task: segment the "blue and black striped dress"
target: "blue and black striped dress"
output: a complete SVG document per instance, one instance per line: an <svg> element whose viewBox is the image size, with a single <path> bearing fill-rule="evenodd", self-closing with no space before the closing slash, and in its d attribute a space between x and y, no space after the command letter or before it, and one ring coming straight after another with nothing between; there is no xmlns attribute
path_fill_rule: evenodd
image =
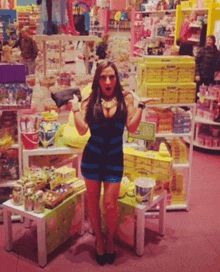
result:
<svg viewBox="0 0 220 272"><path fill-rule="evenodd" d="M103 117L101 124L94 124L90 126L91 136L84 150L82 158L81 171L83 176L88 179L92 180L110 182L117 183L121 181L123 174L123 170L124 166L123 161L123 134L126 122L126 118L119 118L119 106L115 114L112 118L106 118L102 111Z"/></svg>

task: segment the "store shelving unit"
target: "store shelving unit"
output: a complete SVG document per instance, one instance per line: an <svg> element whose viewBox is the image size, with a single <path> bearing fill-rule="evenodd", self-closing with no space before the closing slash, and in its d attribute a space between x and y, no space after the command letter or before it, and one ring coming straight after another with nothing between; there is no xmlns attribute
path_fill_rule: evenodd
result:
<svg viewBox="0 0 220 272"><path fill-rule="evenodd" d="M0 22L0 40L3 41L4 37L3 36L4 30L4 26L3 22Z"/></svg>
<svg viewBox="0 0 220 272"><path fill-rule="evenodd" d="M194 131L195 127L196 103L192 103L190 104L148 104L147 107L189 107L191 110L191 132L189 133L177 133L179 134L173 133L158 133L156 134L156 138L162 138L160 137L170 138L179 137L183 138L187 138L189 142L189 146L188 161L187 163L175 163L173 164L173 168L177 169L181 169L185 168L188 172L188 180L186 183L186 202L184 203L171 205L167 205L167 210L187 210L189 209L190 187L192 179L192 169L193 151Z"/></svg>
<svg viewBox="0 0 220 272"><path fill-rule="evenodd" d="M19 167L19 177L21 176L22 170L22 158L21 141L21 134L20 130L18 126L20 118L20 110L16 110L17 112L17 118L18 136L18 143L15 144L11 147L9 148L13 148L18 149L18 153ZM16 181L17 180L10 180L0 179L0 188L12 188L14 185ZM19 220L20 218L19 216L15 215L13 215L12 218L12 220ZM2 206L0 203L0 213L2 209ZM0 109L2 111L8 111L10 110ZM2 219L0 215L0 223ZM1 199L1 194L0 197ZM12 111L11 109L10 111Z"/></svg>
<svg viewBox="0 0 220 272"><path fill-rule="evenodd" d="M195 116L195 138L193 138L193 146L195 146L204 149L209 150L213 150L220 151L220 147L215 147L207 146L199 144L197 140L201 124L212 125L219 126L220 128L220 123L207 119L203 117ZM217 99L211 96L204 96L203 99L210 100L210 108L212 111L213 107L213 102ZM191 139L190 141L189 137L185 136L184 138L185 142L192 144L191 143ZM198 96L200 97L199 93Z"/></svg>
<svg viewBox="0 0 220 272"><path fill-rule="evenodd" d="M39 22L39 12L32 12L26 11L24 12L18 12L17 17L18 23L23 26L29 26L30 28L31 34L36 34L37 29Z"/></svg>
<svg viewBox="0 0 220 272"><path fill-rule="evenodd" d="M43 44L43 73L46 78L47 70L47 48L46 43L50 41L58 41L60 50L59 52L60 66L61 68L62 62L62 42L65 41L70 41L74 42L79 41L85 41L86 47L86 54L85 58L86 68L86 72L88 75L88 43L91 41L95 41L95 42L99 39L97 38L99 37L90 35L91 36L82 36L62 35L50 35L52 36L44 35L35 35L33 37L35 41L42 42Z"/></svg>
<svg viewBox="0 0 220 272"><path fill-rule="evenodd" d="M144 25L143 16L146 15L154 17L156 16L161 17L165 15L168 15L175 19L176 12L175 8L171 10L147 11L136 11L132 8L131 19L131 52L132 56L137 57L141 57L143 56L148 43L155 43L156 45L156 42L161 40L165 41L168 45L172 44L173 46L174 42L175 33L164 32L164 36L160 35L158 35L158 29L163 26L159 24L152 26L151 33L152 31L151 37L146 37L145 43L147 43L143 46L141 46L137 43L142 40L141 39L143 36L143 31ZM171 29L175 26L175 20L174 21L166 25L168 26L168 25L172 26ZM136 18L139 17L139 19Z"/></svg>

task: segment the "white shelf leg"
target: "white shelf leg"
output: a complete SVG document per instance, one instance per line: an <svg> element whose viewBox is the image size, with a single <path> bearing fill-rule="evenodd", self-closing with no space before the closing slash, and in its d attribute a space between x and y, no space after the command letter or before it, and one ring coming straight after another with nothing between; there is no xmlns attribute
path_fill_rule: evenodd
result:
<svg viewBox="0 0 220 272"><path fill-rule="evenodd" d="M47 66L46 55L46 41L43 41L43 69L44 77L46 77Z"/></svg>
<svg viewBox="0 0 220 272"><path fill-rule="evenodd" d="M164 196L162 200L160 202L159 218L159 233L162 235L166 234L165 233L165 227L166 211L167 196L167 192L168 191L164 190Z"/></svg>
<svg viewBox="0 0 220 272"><path fill-rule="evenodd" d="M3 217L5 233L5 250L10 251L11 251L13 247L12 230L12 226L11 217L12 213L5 207L3 207Z"/></svg>
<svg viewBox="0 0 220 272"><path fill-rule="evenodd" d="M192 174L192 168L193 150L193 144L194 138L195 124L196 106L196 104L195 103L192 107L192 117L191 130L192 134L190 138L189 158L189 163L188 180L186 196L186 209L188 212L189 207L190 189Z"/></svg>
<svg viewBox="0 0 220 272"><path fill-rule="evenodd" d="M85 223L84 220L85 210L84 203L85 205L84 198L84 193L81 194L82 208L82 213L81 217L82 215L81 220L81 228L79 234L81 237L83 235L85 230L85 225L84 227Z"/></svg>
<svg viewBox="0 0 220 272"><path fill-rule="evenodd" d="M89 42L87 40L85 43L86 48L85 55L85 60L86 70L86 74L88 74L89 62L88 50L88 46Z"/></svg>
<svg viewBox="0 0 220 272"><path fill-rule="evenodd" d="M47 262L47 258L46 243L46 225L45 218L37 220L37 235L38 253L38 262L40 267L42 267L46 266Z"/></svg>
<svg viewBox="0 0 220 272"><path fill-rule="evenodd" d="M20 112L18 109L17 114L17 122L18 138L18 151L19 167L19 179L21 178L22 172L22 148L21 137L20 122Z"/></svg>
<svg viewBox="0 0 220 272"><path fill-rule="evenodd" d="M145 214L144 210L137 208L136 211L137 218L136 223L136 253L137 255L142 256L144 252L145 233Z"/></svg>

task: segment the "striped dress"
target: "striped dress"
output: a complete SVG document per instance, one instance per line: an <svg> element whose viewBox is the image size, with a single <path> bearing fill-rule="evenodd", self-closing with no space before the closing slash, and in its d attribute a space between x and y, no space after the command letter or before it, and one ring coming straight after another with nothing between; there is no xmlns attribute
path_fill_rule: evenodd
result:
<svg viewBox="0 0 220 272"><path fill-rule="evenodd" d="M100 124L93 124L90 128L91 136L84 150L82 158L81 171L83 176L88 179L92 180L110 182L116 183L121 181L123 174L123 134L126 122L126 118L122 119L119 118L119 107L115 114L112 118L105 118L102 111L103 117L103 122Z"/></svg>

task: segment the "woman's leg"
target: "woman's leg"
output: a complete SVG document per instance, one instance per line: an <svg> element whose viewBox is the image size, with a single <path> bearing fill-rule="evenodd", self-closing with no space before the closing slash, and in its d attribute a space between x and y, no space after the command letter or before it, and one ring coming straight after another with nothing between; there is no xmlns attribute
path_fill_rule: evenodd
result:
<svg viewBox="0 0 220 272"><path fill-rule="evenodd" d="M115 249L114 242L115 233L117 228L118 222L118 198L120 187L120 183L113 183L105 182L104 185L104 205L106 213L107 234L107 253L114 253Z"/></svg>
<svg viewBox="0 0 220 272"><path fill-rule="evenodd" d="M104 254L104 241L102 235L101 220L101 216L99 203L100 199L101 183L102 182L86 179L85 178L85 183L86 183L88 202L87 200L88 206L88 211L91 222L91 224L96 235L97 245L97 253L100 255Z"/></svg>

